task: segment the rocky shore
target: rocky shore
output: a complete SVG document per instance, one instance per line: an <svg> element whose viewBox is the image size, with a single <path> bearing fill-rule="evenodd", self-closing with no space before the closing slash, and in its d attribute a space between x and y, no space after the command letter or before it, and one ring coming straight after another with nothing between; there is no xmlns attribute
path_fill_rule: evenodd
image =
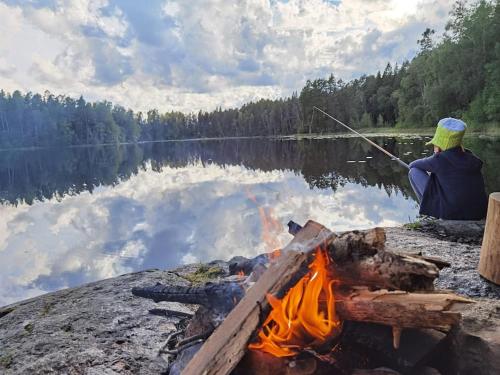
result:
<svg viewBox="0 0 500 375"><path fill-rule="evenodd" d="M131 287L160 283L173 286L182 286L223 276L228 272L229 262L216 261L206 265L192 265L169 271L149 270L125 275L47 294L31 299L0 308L0 374L44 374L48 373L81 374L156 374L166 372L168 361L159 353L169 334L178 329L184 319L196 311L196 306L165 302L157 303L131 295ZM449 238L438 231L426 230L410 230L402 228L387 228L387 247L410 253L421 252L426 255L440 257L451 263L452 267L442 270L436 287L452 290L477 300L463 312L463 330L480 341L482 350L488 350L500 357L500 287L483 280L477 273L480 246L477 242L456 238ZM152 314L152 309L161 309L164 315Z"/></svg>

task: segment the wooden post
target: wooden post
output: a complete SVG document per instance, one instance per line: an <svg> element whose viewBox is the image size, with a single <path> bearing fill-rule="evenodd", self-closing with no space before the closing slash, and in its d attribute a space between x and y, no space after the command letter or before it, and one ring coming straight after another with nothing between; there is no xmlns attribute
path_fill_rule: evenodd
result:
<svg viewBox="0 0 500 375"><path fill-rule="evenodd" d="M490 194L485 228L482 245L479 266L478 270L481 276L499 285L500 285L500 192L497 192Z"/></svg>

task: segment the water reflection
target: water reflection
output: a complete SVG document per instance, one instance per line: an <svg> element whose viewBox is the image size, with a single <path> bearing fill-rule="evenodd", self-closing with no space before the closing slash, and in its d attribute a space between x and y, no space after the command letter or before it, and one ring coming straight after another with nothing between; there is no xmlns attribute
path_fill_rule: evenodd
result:
<svg viewBox="0 0 500 375"><path fill-rule="evenodd" d="M168 268L179 264L216 259L227 259L234 255L252 256L269 250L260 238L262 228L258 207L272 207L277 220L282 224L292 219L298 222L314 219L336 230L343 230L381 225L394 225L415 217L417 211L404 170L357 139L324 140L280 141L256 140L165 143L132 146L33 151L1 155L0 170L1 197L4 203L0 208L0 305L50 291L145 268ZM393 139L378 139L379 143L401 155L407 151L420 155L423 151L422 141L404 142ZM276 234L284 245L291 238L284 231ZM250 199L249 191L257 200Z"/></svg>

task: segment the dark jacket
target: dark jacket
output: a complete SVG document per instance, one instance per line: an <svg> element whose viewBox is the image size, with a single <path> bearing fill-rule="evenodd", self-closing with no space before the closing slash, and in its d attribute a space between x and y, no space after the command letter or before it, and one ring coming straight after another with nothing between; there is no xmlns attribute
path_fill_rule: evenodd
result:
<svg viewBox="0 0 500 375"><path fill-rule="evenodd" d="M461 146L437 153L432 156L414 161L410 164L410 168L419 168L431 172L429 181L424 192L419 213L444 219L461 220L476 220L485 218L487 209L487 197L481 170L483 162L469 150L463 151Z"/></svg>

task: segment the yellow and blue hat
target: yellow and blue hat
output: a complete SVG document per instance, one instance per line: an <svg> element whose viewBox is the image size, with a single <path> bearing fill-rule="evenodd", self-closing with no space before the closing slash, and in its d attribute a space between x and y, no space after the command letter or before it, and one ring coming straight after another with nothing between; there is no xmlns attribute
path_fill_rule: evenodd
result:
<svg viewBox="0 0 500 375"><path fill-rule="evenodd" d="M461 145L463 137L468 126L461 120L453 118L442 118L438 123L436 131L431 141L427 142L426 145L432 144L438 147L444 151Z"/></svg>

